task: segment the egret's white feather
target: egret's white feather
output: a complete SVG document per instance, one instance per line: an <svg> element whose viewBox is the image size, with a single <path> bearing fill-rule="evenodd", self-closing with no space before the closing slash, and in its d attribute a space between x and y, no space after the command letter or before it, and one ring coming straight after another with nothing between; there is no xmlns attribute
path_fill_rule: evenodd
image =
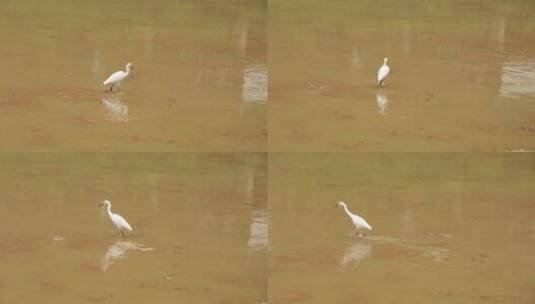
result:
<svg viewBox="0 0 535 304"><path fill-rule="evenodd" d="M357 228L362 229L360 228L365 228L369 230L372 230L372 227L361 217L357 215L353 214L352 219L353 222Z"/></svg>
<svg viewBox="0 0 535 304"><path fill-rule="evenodd" d="M116 227L121 230L121 229L125 229L131 231L132 231L132 228L125 218L118 214L112 214L112 220Z"/></svg>
<svg viewBox="0 0 535 304"><path fill-rule="evenodd" d="M387 64L388 59L386 57L384 60L384 64L379 68L377 76L377 81L379 85L381 85L388 75L390 70L388 65Z"/></svg>
<svg viewBox="0 0 535 304"><path fill-rule="evenodd" d="M103 83L103 85L106 85L118 82L123 80L126 76L126 72L122 71L117 71L109 76Z"/></svg>

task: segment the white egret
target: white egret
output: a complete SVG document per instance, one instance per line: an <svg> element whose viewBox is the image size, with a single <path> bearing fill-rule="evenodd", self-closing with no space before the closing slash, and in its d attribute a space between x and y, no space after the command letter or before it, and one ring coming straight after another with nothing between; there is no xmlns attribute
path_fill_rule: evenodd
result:
<svg viewBox="0 0 535 304"><path fill-rule="evenodd" d="M380 67L378 71L377 78L378 86L381 87L382 87L384 82L386 78L389 74L390 70L388 65L387 64L388 58L384 58L384 62L382 66Z"/></svg>
<svg viewBox="0 0 535 304"><path fill-rule="evenodd" d="M126 231L130 232L132 231L132 227L130 225L121 215L117 214L111 212L111 202L108 200L104 200L100 205L101 209L102 207L106 208L108 214L113 224L116 226L118 235L119 235L123 236Z"/></svg>
<svg viewBox="0 0 535 304"><path fill-rule="evenodd" d="M129 63L126 64L126 71L118 71L110 75L103 83L103 85L107 85L111 84L110 89L110 91L113 91L114 86L118 86L119 87L121 82L129 76L131 70L133 70L133 64L129 62Z"/></svg>
<svg viewBox="0 0 535 304"><path fill-rule="evenodd" d="M337 206L342 206L347 214L350 218L355 226L356 226L357 232L357 236L361 236L366 235L361 231L365 229L372 231L372 227L367 223L365 219L355 214L351 213L348 209L347 205L343 202L339 202Z"/></svg>

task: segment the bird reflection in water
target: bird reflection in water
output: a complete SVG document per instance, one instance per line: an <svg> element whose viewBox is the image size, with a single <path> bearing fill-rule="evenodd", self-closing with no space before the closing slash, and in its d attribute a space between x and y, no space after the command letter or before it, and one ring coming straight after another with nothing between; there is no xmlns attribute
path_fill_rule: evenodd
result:
<svg viewBox="0 0 535 304"><path fill-rule="evenodd" d="M521 98L528 100L535 97L535 60L510 59L502 64L502 70L500 92L501 97L512 98Z"/></svg>
<svg viewBox="0 0 535 304"><path fill-rule="evenodd" d="M345 251L340 261L340 270L346 270L349 266L354 265L358 265L362 261L371 255L372 247L371 243L360 243L359 243L348 246Z"/></svg>
<svg viewBox="0 0 535 304"><path fill-rule="evenodd" d="M266 65L262 64L248 65L243 71L242 98L244 102L262 103L266 103L268 96L268 69Z"/></svg>
<svg viewBox="0 0 535 304"><path fill-rule="evenodd" d="M251 215L250 235L248 241L247 245L250 252L258 251L259 250L266 249L268 242L268 216L266 212L253 211Z"/></svg>
<svg viewBox="0 0 535 304"><path fill-rule="evenodd" d="M101 261L101 271L107 271L110 265L114 263L115 260L126 258L126 252L130 250L136 250L144 252L151 251L155 248L146 247L141 244L137 244L131 241L117 241L108 248L103 257Z"/></svg>
<svg viewBox="0 0 535 304"><path fill-rule="evenodd" d="M384 92L378 91L376 94L377 103L378 109L378 113L381 115L386 115L387 110L388 106L388 100L387 96Z"/></svg>
<svg viewBox="0 0 535 304"><path fill-rule="evenodd" d="M128 107L126 104L122 103L120 99L116 96L104 96L102 99L102 105L106 108L107 114L106 116L108 120L118 122L127 122L129 119L128 111Z"/></svg>

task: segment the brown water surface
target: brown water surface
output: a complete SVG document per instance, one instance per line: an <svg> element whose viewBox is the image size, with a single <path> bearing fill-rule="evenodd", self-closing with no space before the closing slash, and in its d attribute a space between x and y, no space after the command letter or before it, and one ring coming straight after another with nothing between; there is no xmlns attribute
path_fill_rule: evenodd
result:
<svg viewBox="0 0 535 304"><path fill-rule="evenodd" d="M535 2L530 0L502 0L496 1L474 0L430 1L411 0L269 1L269 63L270 67L269 150L274 151L491 151L535 150L535 21ZM377 70L382 65L384 57L388 57L391 73L383 90L376 87Z"/></svg>
<svg viewBox="0 0 535 304"><path fill-rule="evenodd" d="M4 1L0 6L0 39L3 43L0 51L0 104L2 136L0 142L0 150L21 151L232 151L264 151L266 146L266 113L265 104L267 96L266 35L266 5L265 1L129 1ZM100 84L114 71L122 70L130 60L135 68L131 77L124 81L118 93L110 93Z"/></svg>
<svg viewBox="0 0 535 304"><path fill-rule="evenodd" d="M270 236L268 266L268 296L270 304L287 303L535 303L535 283L533 255L535 244L535 156L520 154L392 154L276 154L269 157L269 180L268 187L270 223ZM343 210L333 207L339 201L345 201L351 211L364 217L373 228L366 238L356 238L354 227Z"/></svg>
<svg viewBox="0 0 535 304"><path fill-rule="evenodd" d="M2 197L0 208L0 303L263 303L266 299L266 260L267 232L265 156L258 154L52 154L29 154L0 154L0 190ZM133 234L126 238L118 238L108 216L97 207L104 198L112 201L112 211L124 216L133 227Z"/></svg>

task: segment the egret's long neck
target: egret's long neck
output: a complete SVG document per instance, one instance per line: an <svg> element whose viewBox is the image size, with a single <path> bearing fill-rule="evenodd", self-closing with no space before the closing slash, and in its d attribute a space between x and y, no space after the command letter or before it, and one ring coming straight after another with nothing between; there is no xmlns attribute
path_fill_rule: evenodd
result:
<svg viewBox="0 0 535 304"><path fill-rule="evenodd" d="M130 66L126 66L126 76L128 76L130 72Z"/></svg>
<svg viewBox="0 0 535 304"><path fill-rule="evenodd" d="M345 211L348 215L349 216L351 217L351 214L348 209L346 205L347 204L342 204L343 207Z"/></svg>
<svg viewBox="0 0 535 304"><path fill-rule="evenodd" d="M111 206L112 205L107 205L107 212L110 218L112 217Z"/></svg>

